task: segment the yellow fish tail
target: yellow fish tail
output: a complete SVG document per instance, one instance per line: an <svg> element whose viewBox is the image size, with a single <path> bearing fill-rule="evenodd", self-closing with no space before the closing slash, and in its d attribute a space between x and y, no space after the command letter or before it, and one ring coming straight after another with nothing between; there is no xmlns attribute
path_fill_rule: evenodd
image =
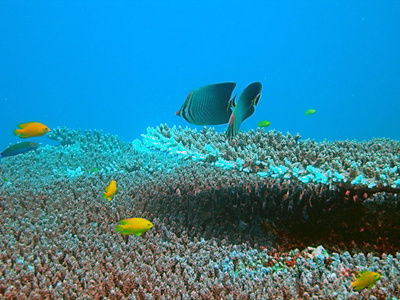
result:
<svg viewBox="0 0 400 300"><path fill-rule="evenodd" d="M13 130L14 135L17 136L20 134L20 130L18 129L14 129L16 130Z"/></svg>

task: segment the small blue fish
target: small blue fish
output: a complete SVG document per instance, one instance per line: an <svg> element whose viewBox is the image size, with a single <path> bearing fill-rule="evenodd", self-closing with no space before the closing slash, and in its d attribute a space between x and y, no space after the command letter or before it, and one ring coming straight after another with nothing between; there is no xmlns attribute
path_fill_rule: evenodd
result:
<svg viewBox="0 0 400 300"><path fill-rule="evenodd" d="M2 152L1 151L1 156L4 157L12 156L26 152L37 149L39 145L38 143L32 142L21 142L10 146L7 148Z"/></svg>

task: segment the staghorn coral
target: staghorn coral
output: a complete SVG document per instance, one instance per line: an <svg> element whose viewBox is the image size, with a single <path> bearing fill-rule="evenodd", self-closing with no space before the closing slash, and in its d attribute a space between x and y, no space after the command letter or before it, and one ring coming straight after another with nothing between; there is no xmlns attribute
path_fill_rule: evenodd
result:
<svg viewBox="0 0 400 300"><path fill-rule="evenodd" d="M208 299L236 299L242 297L296 298L311 295L328 298L331 294L348 298L357 297L358 293L351 291L349 285L354 271L369 268L382 273L382 279L373 290L366 290L362 292L365 297L379 293L387 297L396 295L400 290L398 282L400 253L396 257L388 254L383 257L332 253L328 257L322 256L323 252L309 250L280 253L269 249L257 250L245 244L235 245L212 239L207 240L196 238L191 239L182 232L179 237L171 231L173 224L164 225L159 219L154 219L155 229L146 233L144 238L130 239L126 245L111 226L121 217L142 209L130 198L123 198L120 203L112 205L98 201L85 192L92 182L84 180L77 185L67 181L60 182L52 188L57 197L52 198L44 195L36 195L33 200L29 190L20 191L19 198L7 196L0 199L1 206L5 216L2 220L2 229L0 257L0 296L4 297L64 299L71 298L83 299L90 298L128 299L134 297L139 299L150 298L162 299L200 297ZM325 263L330 256L331 264Z"/></svg>
<svg viewBox="0 0 400 300"><path fill-rule="evenodd" d="M384 298L398 297L400 290L398 281L400 266L397 250L399 199L396 193L377 187L366 189L362 187L354 188L349 182L336 185L304 183L294 178L262 177L256 174L223 169L212 163L189 160L146 149L139 143L125 145L121 140L123 151L103 144L106 139L98 145L90 138L79 137L81 141L72 145L45 147L39 151L5 159L0 163L0 175L9 179L0 183L0 208L2 215L0 222L0 299L190 299L243 299L272 298L279 299L329 297L352 299L373 297ZM127 242L113 230L119 220L135 216L149 218L156 225L141 238L129 237ZM350 287L353 273L364 269L379 271L383 276L373 289L354 292ZM117 180L120 189L111 203L101 198L102 190L111 177ZM341 250L361 248L364 241L370 242L369 249L388 252L382 255L357 253L353 255ZM335 231L326 239L311 234L312 239L304 238L313 226L329 233L331 223ZM306 246L323 241L326 252L319 248L311 249ZM88 173L89 167L99 167L100 172ZM76 172L76 176L69 176L68 168ZM286 251L294 246L304 250Z"/></svg>
<svg viewBox="0 0 400 300"><path fill-rule="evenodd" d="M312 182L321 183L344 182L350 181L354 184L371 186L385 186L400 187L400 142L381 138L363 142L353 141L337 141L333 142L325 141L318 143L312 140L301 141L299 135L283 134L274 130L266 132L262 129L252 130L246 133L240 132L235 138L227 140L223 133L217 133L213 128L209 129L205 127L200 132L187 128L175 127L169 128L165 123L155 128L148 128L147 133L143 135L143 143L150 148L165 151L177 155L181 155L196 161L211 162L215 165L224 168L257 173L261 176L268 176L284 178L296 178L305 183Z"/></svg>

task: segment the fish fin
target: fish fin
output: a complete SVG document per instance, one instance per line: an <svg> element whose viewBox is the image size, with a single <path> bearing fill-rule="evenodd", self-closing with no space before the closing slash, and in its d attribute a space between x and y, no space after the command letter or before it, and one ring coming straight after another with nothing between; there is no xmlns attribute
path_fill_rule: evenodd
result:
<svg viewBox="0 0 400 300"><path fill-rule="evenodd" d="M141 232L136 232L135 235L137 237L141 235L143 233Z"/></svg>
<svg viewBox="0 0 400 300"><path fill-rule="evenodd" d="M261 96L262 84L259 82L253 82L246 87L240 95L237 101L237 104L233 111L231 116L226 134L228 138L233 137L237 135L240 129L242 122L251 116L255 112L255 107L258 103Z"/></svg>
<svg viewBox="0 0 400 300"><path fill-rule="evenodd" d="M20 134L19 137L22 138L29 138L30 136L26 134Z"/></svg>
<svg viewBox="0 0 400 300"><path fill-rule="evenodd" d="M355 275L355 277L356 279L361 277L366 271L357 272L356 270Z"/></svg>
<svg viewBox="0 0 400 300"><path fill-rule="evenodd" d="M105 192L103 195L103 199L107 198L107 196Z"/></svg>
<svg viewBox="0 0 400 300"><path fill-rule="evenodd" d="M120 224L116 226L115 229L118 233L119 232L124 235L127 234L125 230L125 228L124 224Z"/></svg>
<svg viewBox="0 0 400 300"><path fill-rule="evenodd" d="M262 93L259 93L253 100L251 103L252 105L257 106L262 95Z"/></svg>
<svg viewBox="0 0 400 300"><path fill-rule="evenodd" d="M230 119L229 122L229 127L232 127L234 123L234 114L232 114Z"/></svg>
<svg viewBox="0 0 400 300"><path fill-rule="evenodd" d="M232 112L232 114L229 121L227 131L226 129L226 134L228 138L234 137L237 133L235 129L235 116Z"/></svg>
<svg viewBox="0 0 400 300"><path fill-rule="evenodd" d="M373 281L368 287L370 289L372 289L374 285L375 285L377 281Z"/></svg>
<svg viewBox="0 0 400 300"><path fill-rule="evenodd" d="M31 122L26 122L28 123L21 123L16 126L21 129L26 128L29 124Z"/></svg>
<svg viewBox="0 0 400 300"><path fill-rule="evenodd" d="M233 98L228 101L228 105L226 111L228 112L230 108L232 108L236 106L236 98L237 94L235 94Z"/></svg>

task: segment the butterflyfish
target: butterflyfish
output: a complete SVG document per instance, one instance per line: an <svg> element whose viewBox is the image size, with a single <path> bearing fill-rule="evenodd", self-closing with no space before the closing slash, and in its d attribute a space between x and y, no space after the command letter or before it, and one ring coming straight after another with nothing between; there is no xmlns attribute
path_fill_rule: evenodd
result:
<svg viewBox="0 0 400 300"><path fill-rule="evenodd" d="M116 226L115 230L123 235L129 235L134 234L135 236L139 236L145 232L153 227L153 224L149 221L143 218L131 218L129 219L121 220L119 225Z"/></svg>
<svg viewBox="0 0 400 300"><path fill-rule="evenodd" d="M21 123L16 126L20 129L15 129L14 132L15 135L21 137L19 138L23 138L38 137L43 135L50 131L49 127L41 123L37 122L29 122L25 123Z"/></svg>
<svg viewBox="0 0 400 300"><path fill-rule="evenodd" d="M253 82L246 87L240 95L234 108L229 120L228 127L226 131L227 137L234 137L239 131L242 122L248 118L253 114L255 110L255 106L257 106L261 97L262 84L259 82Z"/></svg>
<svg viewBox="0 0 400 300"><path fill-rule="evenodd" d="M261 121L256 125L259 127L265 127L265 128L271 125L271 122L264 120L262 121Z"/></svg>
<svg viewBox="0 0 400 300"><path fill-rule="evenodd" d="M305 115L307 115L308 116L316 113L316 110L314 109L309 109L305 111Z"/></svg>
<svg viewBox="0 0 400 300"><path fill-rule="evenodd" d="M200 87L190 92L182 106L175 114L182 117L188 122L195 125L215 125L224 124L228 122L232 112L231 106L234 104L234 98L231 99L232 92L237 84L233 82L212 84Z"/></svg>
<svg viewBox="0 0 400 300"><path fill-rule="evenodd" d="M105 188L105 193L103 194L103 198L109 200L107 201L111 201L115 194L117 190L116 181L114 180L112 180L109 185Z"/></svg>
<svg viewBox="0 0 400 300"><path fill-rule="evenodd" d="M39 144L34 142L21 142L10 146L7 148L2 152L1 151L1 156L4 157L12 156L34 150L38 148Z"/></svg>
<svg viewBox="0 0 400 300"><path fill-rule="evenodd" d="M367 288L371 289L380 278L381 276L379 273L375 272L366 271L362 271L361 273L357 275L354 282L351 282L351 285L354 290L361 290L365 288Z"/></svg>

